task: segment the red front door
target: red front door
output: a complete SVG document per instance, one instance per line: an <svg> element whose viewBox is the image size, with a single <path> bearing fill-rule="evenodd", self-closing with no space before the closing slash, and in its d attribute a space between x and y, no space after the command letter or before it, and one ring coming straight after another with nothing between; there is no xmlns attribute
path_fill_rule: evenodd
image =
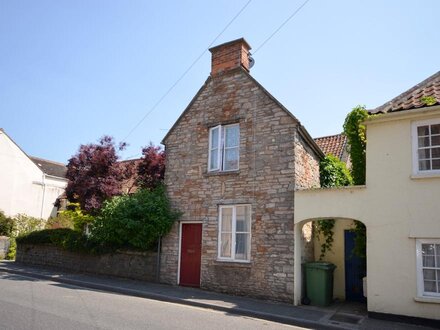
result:
<svg viewBox="0 0 440 330"><path fill-rule="evenodd" d="M180 271L180 285L184 286L199 287L200 285L201 252L202 232L202 224L182 224L181 248Z"/></svg>

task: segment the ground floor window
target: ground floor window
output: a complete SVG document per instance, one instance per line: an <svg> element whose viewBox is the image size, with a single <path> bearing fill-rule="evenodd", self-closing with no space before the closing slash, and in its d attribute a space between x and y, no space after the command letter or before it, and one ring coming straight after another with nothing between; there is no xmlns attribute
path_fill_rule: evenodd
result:
<svg viewBox="0 0 440 330"><path fill-rule="evenodd" d="M421 296L428 296L440 298L440 239L419 239L416 241L417 249L418 295Z"/></svg>
<svg viewBox="0 0 440 330"><path fill-rule="evenodd" d="M250 261L251 222L251 205L223 205L219 207L219 219L218 256L219 260L236 261Z"/></svg>

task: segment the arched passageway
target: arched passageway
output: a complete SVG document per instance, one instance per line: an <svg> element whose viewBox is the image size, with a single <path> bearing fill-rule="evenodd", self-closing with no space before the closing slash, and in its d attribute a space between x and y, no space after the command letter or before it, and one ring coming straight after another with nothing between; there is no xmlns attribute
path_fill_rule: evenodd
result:
<svg viewBox="0 0 440 330"><path fill-rule="evenodd" d="M294 232L295 230L295 255L294 268L295 280L294 301L295 305L300 305L305 296L304 273L303 263L322 260L336 265L334 276L334 281L333 298L342 301L346 300L351 301L365 302L364 291L364 283L363 278L367 275L366 270L366 258L360 256L353 250L355 243L356 232L355 228L360 228L356 224L357 220L349 218L323 218L308 219L295 223ZM321 227L317 225L319 220L334 220L325 222L333 225L332 230L332 235L333 241L330 248L325 251L321 251L321 246L325 241L326 237L315 232Z"/></svg>

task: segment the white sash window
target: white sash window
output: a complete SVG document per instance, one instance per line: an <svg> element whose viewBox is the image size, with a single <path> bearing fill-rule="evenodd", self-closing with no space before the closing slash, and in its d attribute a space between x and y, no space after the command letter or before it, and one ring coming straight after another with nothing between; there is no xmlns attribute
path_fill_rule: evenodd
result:
<svg viewBox="0 0 440 330"><path fill-rule="evenodd" d="M233 124L224 126L220 125L211 128L209 132L209 148L208 167L208 171L233 171L239 169L239 151L240 135L239 124Z"/></svg>

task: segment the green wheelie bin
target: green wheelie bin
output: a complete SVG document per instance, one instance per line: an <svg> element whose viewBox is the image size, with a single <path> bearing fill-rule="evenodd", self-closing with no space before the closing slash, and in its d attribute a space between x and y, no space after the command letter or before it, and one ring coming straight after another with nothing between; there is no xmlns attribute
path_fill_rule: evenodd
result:
<svg viewBox="0 0 440 330"><path fill-rule="evenodd" d="M326 306L330 305L333 299L333 274L336 267L334 264L326 262L312 262L304 264L306 272L306 290L307 296L310 301L312 305L321 306Z"/></svg>

